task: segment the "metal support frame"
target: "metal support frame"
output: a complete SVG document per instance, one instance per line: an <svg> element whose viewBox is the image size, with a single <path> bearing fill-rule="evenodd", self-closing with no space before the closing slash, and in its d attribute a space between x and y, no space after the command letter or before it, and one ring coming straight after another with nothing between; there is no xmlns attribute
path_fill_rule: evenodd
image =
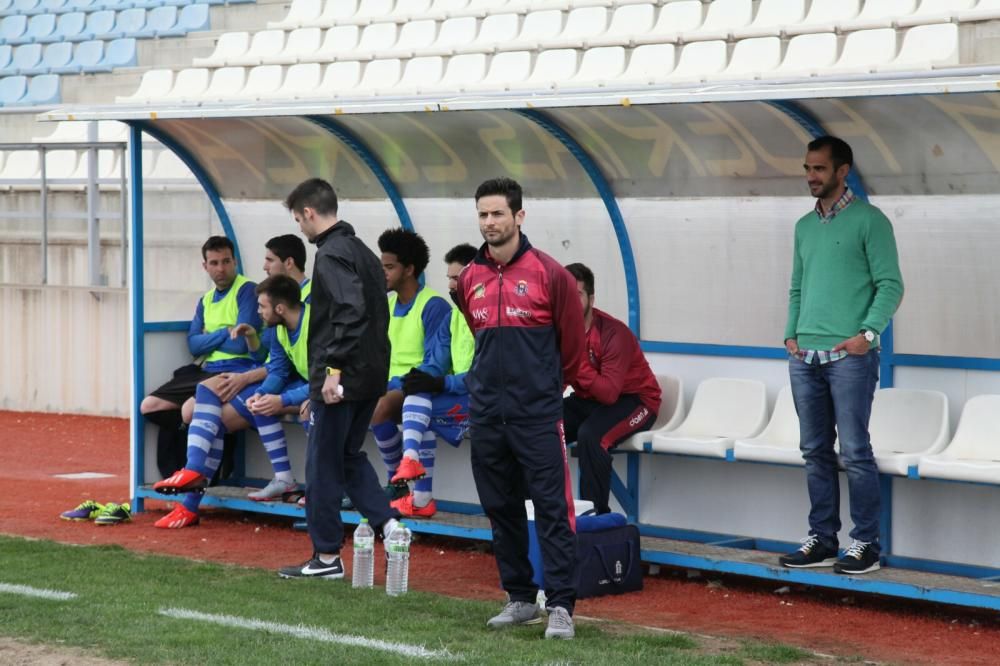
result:
<svg viewBox="0 0 1000 666"><path fill-rule="evenodd" d="M515 113L537 124L560 142L580 164L596 189L606 209L618 242L625 275L628 303L628 325L636 336L641 336L640 321L640 298L636 264L627 228L610 183L600 169L596 162L576 139L571 134L548 115L536 109L513 109Z"/></svg>

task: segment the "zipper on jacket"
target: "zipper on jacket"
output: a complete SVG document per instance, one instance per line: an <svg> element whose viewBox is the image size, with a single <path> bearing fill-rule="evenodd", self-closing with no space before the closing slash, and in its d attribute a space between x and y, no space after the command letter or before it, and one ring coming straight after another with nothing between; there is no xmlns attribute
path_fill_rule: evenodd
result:
<svg viewBox="0 0 1000 666"><path fill-rule="evenodd" d="M498 284L498 324L497 328L500 363L501 385L501 397L500 401L501 409L501 419L502 423L506 424L505 398L506 394L506 378L504 370L503 355L502 333L503 329L502 322L502 301L503 279L503 270L501 265L497 264Z"/></svg>

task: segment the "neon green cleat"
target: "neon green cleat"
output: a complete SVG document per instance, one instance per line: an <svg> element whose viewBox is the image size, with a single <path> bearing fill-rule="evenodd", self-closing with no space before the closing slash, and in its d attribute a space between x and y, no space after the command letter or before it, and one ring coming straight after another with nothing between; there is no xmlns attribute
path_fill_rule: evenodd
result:
<svg viewBox="0 0 1000 666"><path fill-rule="evenodd" d="M105 506L92 500L86 500L73 509L68 511L63 512L60 516L63 520L78 521L85 521L95 519L105 508Z"/></svg>
<svg viewBox="0 0 1000 666"><path fill-rule="evenodd" d="M95 518L95 525L113 525L131 521L130 505L127 503L120 504L114 503L109 503L104 508Z"/></svg>

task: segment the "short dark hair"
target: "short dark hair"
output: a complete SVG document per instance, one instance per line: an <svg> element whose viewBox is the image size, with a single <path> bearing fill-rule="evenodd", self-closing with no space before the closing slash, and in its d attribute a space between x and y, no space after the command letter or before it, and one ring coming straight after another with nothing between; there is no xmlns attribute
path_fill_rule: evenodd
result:
<svg viewBox="0 0 1000 666"><path fill-rule="evenodd" d="M314 178L305 181L296 186L283 202L285 207L292 212L301 214L307 207L315 210L318 215L335 215L338 210L338 199L332 185L323 179Z"/></svg>
<svg viewBox="0 0 1000 666"><path fill-rule="evenodd" d="M203 245L201 249L203 260L207 260L207 252L212 251L219 252L223 250L228 249L235 259L235 251L233 242L228 238L224 236L219 236L215 235L208 238Z"/></svg>
<svg viewBox="0 0 1000 666"><path fill-rule="evenodd" d="M429 262L429 249L423 238L417 233L399 227L385 230L378 239L378 246L381 252L394 254L400 263L414 268L414 277L420 277Z"/></svg>
<svg viewBox="0 0 1000 666"><path fill-rule="evenodd" d="M839 168L843 163L853 167L853 152L849 144L840 138L828 135L824 135L815 139L808 144L807 150L811 152L829 148L830 155L835 169Z"/></svg>
<svg viewBox="0 0 1000 666"><path fill-rule="evenodd" d="M472 262L478 252L476 248L467 243L463 243L456 246L449 250L445 255L444 260L446 264L456 263L460 263L464 266Z"/></svg>
<svg viewBox="0 0 1000 666"><path fill-rule="evenodd" d="M287 234L278 236L272 238L266 242L265 247L278 257L282 262L291 257L294 264L298 270L304 271L306 262L306 248L301 238L293 234Z"/></svg>
<svg viewBox="0 0 1000 666"><path fill-rule="evenodd" d="M299 284L292 278L286 275L274 275L265 279L256 286L255 291L256 295L266 294L273 305L283 303L290 307L299 307L301 304L301 290Z"/></svg>
<svg viewBox="0 0 1000 666"><path fill-rule="evenodd" d="M522 209L523 200L523 192L521 186L515 180L505 177L500 177L484 181L477 189L475 195L475 201L478 202L481 198L486 196L501 195L505 197L512 213L516 213Z"/></svg>
<svg viewBox="0 0 1000 666"><path fill-rule="evenodd" d="M565 266L566 270L579 282L583 283L584 291L590 296L594 296L594 274L587 266L581 263L573 263Z"/></svg>

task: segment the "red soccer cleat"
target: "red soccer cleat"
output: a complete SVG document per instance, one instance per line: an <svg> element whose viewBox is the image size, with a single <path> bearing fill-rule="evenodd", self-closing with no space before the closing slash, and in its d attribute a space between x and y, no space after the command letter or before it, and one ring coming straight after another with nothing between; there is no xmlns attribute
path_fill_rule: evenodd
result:
<svg viewBox="0 0 1000 666"><path fill-rule="evenodd" d="M168 514L154 523L154 527L168 529L178 529L199 524L199 515L186 509L183 505L178 505Z"/></svg>
<svg viewBox="0 0 1000 666"><path fill-rule="evenodd" d="M430 500L428 504L422 507L415 507L414 504L413 494L412 493L389 503L392 507L398 510L403 517L432 518L436 512L436 503L434 499Z"/></svg>
<svg viewBox="0 0 1000 666"><path fill-rule="evenodd" d="M396 485L402 485L409 481L423 478L426 474L426 468L417 460L404 455L395 473L389 483Z"/></svg>
<svg viewBox="0 0 1000 666"><path fill-rule="evenodd" d="M169 477L157 482L153 486L153 490L163 494L169 495L190 492L199 492L204 490L208 484L208 480L201 474L192 470L186 469L181 469Z"/></svg>

